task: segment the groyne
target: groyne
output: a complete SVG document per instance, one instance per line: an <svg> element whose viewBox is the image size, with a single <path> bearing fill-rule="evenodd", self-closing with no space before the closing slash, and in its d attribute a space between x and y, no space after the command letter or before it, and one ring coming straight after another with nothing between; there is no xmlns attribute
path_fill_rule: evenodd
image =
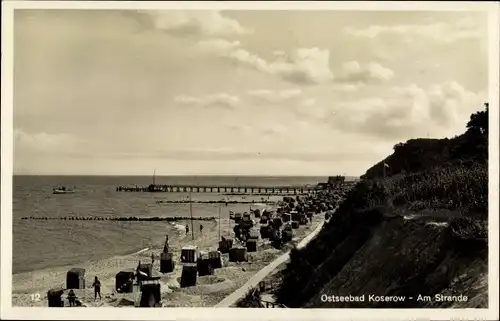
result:
<svg viewBox="0 0 500 321"><path fill-rule="evenodd" d="M255 200L249 201L222 201L224 200L216 201L191 201L187 200L173 201L165 201L159 200L155 202L158 204L164 204L162 203L168 204L172 203L173 204L180 204L178 203L184 204L193 203L212 204L274 204L278 202L274 201L259 201Z"/></svg>
<svg viewBox="0 0 500 321"><path fill-rule="evenodd" d="M253 193L250 195L255 196L290 196L290 194L288 193ZM245 196L249 194L247 193L221 193L221 195L232 196ZM309 194L307 193L299 193L295 195L293 196L305 196Z"/></svg>
<svg viewBox="0 0 500 321"><path fill-rule="evenodd" d="M110 217L94 216L90 217L72 216L55 217L37 216L32 216L28 217L22 217L21 220L67 220L90 221L168 221L166 222L192 220L209 221L218 219L219 218L214 216L200 217L181 216L165 217L137 217L133 216L129 217Z"/></svg>

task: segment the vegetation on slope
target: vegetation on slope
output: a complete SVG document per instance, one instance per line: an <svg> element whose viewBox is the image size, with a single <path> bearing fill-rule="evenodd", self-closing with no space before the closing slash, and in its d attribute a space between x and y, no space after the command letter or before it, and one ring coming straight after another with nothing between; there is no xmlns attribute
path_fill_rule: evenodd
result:
<svg viewBox="0 0 500 321"><path fill-rule="evenodd" d="M409 140L405 143L399 143L394 146L394 153L367 170L365 174L360 178L365 179L383 178L384 174L384 163L388 165L385 170L385 174L389 176L401 173L412 173L430 170L434 168L438 168L449 167L458 165L469 166L486 163L488 158L488 104L485 104L486 109L472 114L469 121L466 126L467 130L464 134L455 137L451 139L446 138L442 139L413 139Z"/></svg>
<svg viewBox="0 0 500 321"><path fill-rule="evenodd" d="M350 192L335 214L319 235L302 250L294 250L291 254L291 260L284 272L283 282L277 294L279 302L290 307L310 306L326 283L337 288L328 289L335 292L338 288L349 289L370 289L382 294L401 294L410 295L431 290L437 292L446 290L457 275L465 271L468 264L477 264L481 273L486 273L487 226L486 222L488 205L488 104L486 110L472 114L465 133L451 139L416 139L395 146L393 154L367 171L363 178ZM402 219L402 215L415 215L449 222L447 228L433 229L424 224L408 223ZM382 276L384 261L391 264L391 270ZM372 258L367 261L356 259L357 254ZM361 275L370 275L371 279L352 280ZM384 288L369 288L370 282L381 286L385 284ZM407 303L405 307L417 307L416 303ZM400 276L395 284L390 284L396 275ZM384 174L384 163L389 165ZM384 282L384 276L393 276ZM442 275L441 270L451 271ZM395 218L396 222L387 224Z"/></svg>
<svg viewBox="0 0 500 321"><path fill-rule="evenodd" d="M262 306L260 302L260 293L259 289L255 288L253 288L248 291L244 297L236 302L236 307L243 308L261 308Z"/></svg>

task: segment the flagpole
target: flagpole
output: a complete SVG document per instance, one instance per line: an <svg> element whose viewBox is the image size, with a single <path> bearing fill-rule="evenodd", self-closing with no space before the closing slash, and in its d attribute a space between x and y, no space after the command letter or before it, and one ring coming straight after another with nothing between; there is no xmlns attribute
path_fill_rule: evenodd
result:
<svg viewBox="0 0 500 321"><path fill-rule="evenodd" d="M228 236L230 236L230 232L231 222L230 214L229 216L228 225Z"/></svg>
<svg viewBox="0 0 500 321"><path fill-rule="evenodd" d="M190 210L191 224L192 236L192 240L194 240L194 227L193 222L192 205L191 190L190 188L189 197Z"/></svg>
<svg viewBox="0 0 500 321"><path fill-rule="evenodd" d="M218 211L219 219L218 235L218 239L221 240L221 234L220 230L221 224L221 204L219 204L219 213Z"/></svg>

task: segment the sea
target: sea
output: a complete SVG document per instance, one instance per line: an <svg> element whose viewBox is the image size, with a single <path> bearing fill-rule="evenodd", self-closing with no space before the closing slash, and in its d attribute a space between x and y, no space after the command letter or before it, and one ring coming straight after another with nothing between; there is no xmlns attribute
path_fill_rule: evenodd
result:
<svg viewBox="0 0 500 321"><path fill-rule="evenodd" d="M116 192L116 186L146 186L152 183L152 176L14 176L13 178L13 270L14 274L47 268L75 264L133 253L142 249L159 245L167 234L178 233L173 224L166 222L149 222L54 220L21 220L22 217L49 217L80 216L141 217L190 216L189 204L158 203L157 201L178 200L188 200L188 193L178 193ZM156 184L227 185L242 186L249 185L260 186L316 184L327 181L327 177L317 177L195 176L157 176L155 180ZM249 210L250 204L213 204L193 203L192 208L193 216L214 216L229 217L229 211L240 212ZM232 196L221 193L193 193L191 195L192 200L251 200L261 201L268 198L263 196ZM64 186L77 190L74 194L56 195L52 193L53 187Z"/></svg>

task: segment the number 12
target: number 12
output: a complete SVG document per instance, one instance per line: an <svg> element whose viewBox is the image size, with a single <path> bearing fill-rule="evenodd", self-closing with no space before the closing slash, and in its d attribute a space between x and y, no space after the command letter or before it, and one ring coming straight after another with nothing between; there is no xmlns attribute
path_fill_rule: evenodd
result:
<svg viewBox="0 0 500 321"><path fill-rule="evenodd" d="M40 301L41 297L39 293L35 293L30 295L32 301L35 302L36 302Z"/></svg>

